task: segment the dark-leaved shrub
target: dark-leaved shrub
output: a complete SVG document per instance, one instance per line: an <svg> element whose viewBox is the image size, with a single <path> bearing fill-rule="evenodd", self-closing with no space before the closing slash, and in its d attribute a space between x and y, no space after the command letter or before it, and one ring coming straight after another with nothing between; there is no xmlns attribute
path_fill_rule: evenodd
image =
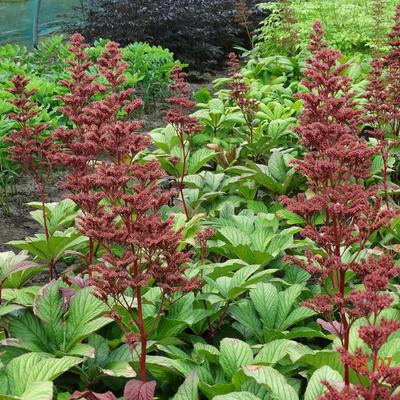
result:
<svg viewBox="0 0 400 400"><path fill-rule="evenodd" d="M81 0L84 23L80 27L72 26L72 31L77 29L91 41L95 40L100 37L107 38L118 42L124 46L135 41L142 41L163 46L171 49L181 61L188 63L197 70L202 70L216 66L223 61L226 54L236 45L248 46L249 39L244 26L239 21L241 11L236 0L118 0L118 7L115 0ZM247 5L251 11L250 18L255 26L248 29L252 30L261 19L263 13L256 8L257 0L247 0Z"/></svg>

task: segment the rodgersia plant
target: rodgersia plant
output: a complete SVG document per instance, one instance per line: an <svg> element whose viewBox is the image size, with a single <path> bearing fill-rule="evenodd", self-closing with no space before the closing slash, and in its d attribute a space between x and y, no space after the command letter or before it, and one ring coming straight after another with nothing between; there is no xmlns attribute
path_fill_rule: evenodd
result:
<svg viewBox="0 0 400 400"><path fill-rule="evenodd" d="M25 172L32 175L41 199L43 218L43 223L46 240L48 241L50 237L50 233L48 229L45 202L45 192L55 164L53 156L57 149L54 139L51 135L44 135L44 131L48 128L48 124L38 121L41 109L32 99L35 90L28 90L29 80L19 74L11 79L12 87L6 90L14 96L10 102L15 107L7 116L17 124L3 140L12 143L8 150L11 154L11 158L17 161L22 167ZM49 278L53 279L55 272L55 266L53 262L49 262Z"/></svg>
<svg viewBox="0 0 400 400"><path fill-rule="evenodd" d="M173 231L173 217L163 220L159 209L166 204L174 193L160 189L159 181L165 175L157 161L141 163L135 157L152 142L149 136L137 132L143 123L132 118L132 113L142 104L140 100L132 98L132 89L122 89L125 82L124 72L127 66L121 59L121 53L117 43L109 43L95 65L104 83L98 85L96 78L88 73L89 66L82 35L73 35L71 49L76 59L70 63L72 79L63 83L71 92L62 98L66 104L63 111L75 125L72 129L61 129L56 133L66 146L66 151L58 155L61 161L73 167L64 186L72 192L71 198L82 207L83 213L76 223L80 231L101 246L102 255L96 264L92 254L89 258L90 284L94 286L96 295L111 307L112 315L121 328L132 353L136 353L139 364L139 373L142 383L146 382L146 362L147 342L168 302L176 292L188 292L198 286L198 279L185 279L183 265L190 261L189 255L178 250L181 235ZM150 327L143 313L143 295L150 286L157 286L161 295L157 312ZM117 313L120 308L124 309L124 314L129 316L128 322ZM154 391L155 384L151 383L149 387Z"/></svg>
<svg viewBox="0 0 400 400"><path fill-rule="evenodd" d="M387 399L387 393L392 393L399 384L400 370L388 367L377 371L375 362L379 350L391 333L399 329L400 323L384 319L380 313L393 302L391 295L386 292L388 280L400 273L389 256L364 258L369 238L374 231L387 224L394 213L381 207L382 201L376 187L367 188L364 181L370 177L371 158L376 152L360 135L360 127L363 121L361 111L355 109L354 95L351 89L351 80L342 73L348 66L339 64L340 52L330 49L324 40L322 26L318 21L314 26L310 47L313 56L307 60L306 78L302 82L308 91L298 96L304 100L304 109L299 120L301 124L295 129L301 138L301 143L307 150L303 160L295 160L296 167L307 179L309 190L293 199L283 197L282 202L288 206L289 210L303 217L307 224L302 233L303 237L311 239L320 249L316 255L309 249L305 261L292 256L287 259L306 270L320 282L322 292L312 299L305 301L304 305L323 315L329 322L324 326L333 325L341 343L339 350L344 366L344 390L329 386L329 392L320 398L329 399L362 398L369 399ZM358 329L358 334L369 349L368 355L362 354L372 361L372 368L366 371L353 367L352 361L362 355L359 348L354 356L350 354L350 329L362 318L366 318L367 324ZM352 367L358 375L366 375L370 384L350 386L350 371ZM363 289L352 289L352 282L363 282ZM323 224L317 222L317 215L323 216ZM356 276L350 280L351 272Z"/></svg>
<svg viewBox="0 0 400 400"><path fill-rule="evenodd" d="M379 145L379 150L383 160L383 181L386 205L389 209L388 164L390 154L390 150L393 146L398 144L400 133L400 5L398 5L394 20L395 23L392 30L388 35L388 42L390 50L388 53L378 57L373 60L369 79L369 85L367 89L365 108L368 114L366 120L374 128L374 136L378 139Z"/></svg>

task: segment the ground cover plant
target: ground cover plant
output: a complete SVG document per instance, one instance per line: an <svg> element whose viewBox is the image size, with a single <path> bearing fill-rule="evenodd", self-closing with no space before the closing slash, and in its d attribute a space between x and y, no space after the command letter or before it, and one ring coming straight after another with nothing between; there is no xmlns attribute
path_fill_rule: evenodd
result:
<svg viewBox="0 0 400 400"><path fill-rule="evenodd" d="M67 43L56 36L32 54L12 45L6 48L1 127L5 152L0 159L18 164L35 183L35 200L29 203L31 218L38 223L36 233L28 238L9 238L10 251L0 252L0 399L9 400L168 400L326 400L330 399L400 400L400 315L399 256L400 222L398 199L400 5L387 1L380 40L372 45L364 31L361 42L348 46L339 37L342 28L327 20L291 25L291 41L286 43L289 23L296 19L301 2L285 1L264 21L250 51L230 49L227 74L192 94L184 68L167 51L137 42L124 47L104 39L89 45L81 34L72 34ZM159 127L147 133L142 98L153 92L145 87L155 81L154 93L165 98L164 118ZM66 199L54 202L46 189L56 180ZM238 2L241 26L246 29L250 15L243 2ZM150 71L143 87L137 87L138 70ZM351 20L361 26L365 15L346 15L345 25ZM32 84L36 78L45 81L48 74L51 85L43 89ZM323 3L311 0L306 7L320 9ZM38 50L47 55L41 65ZM272 25L280 29L268 37ZM285 43L279 55L272 51ZM157 102L149 102L149 109L157 107Z"/></svg>

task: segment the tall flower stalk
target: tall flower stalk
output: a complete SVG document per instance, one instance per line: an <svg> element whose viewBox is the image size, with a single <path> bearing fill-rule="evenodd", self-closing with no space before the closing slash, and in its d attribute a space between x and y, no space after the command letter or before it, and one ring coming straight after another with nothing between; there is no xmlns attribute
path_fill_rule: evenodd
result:
<svg viewBox="0 0 400 400"><path fill-rule="evenodd" d="M351 365L348 361L351 329L360 318L367 318L368 326L359 329L359 335L371 349L374 358L380 346L368 339L368 334L380 336L381 346L390 334L399 328L397 323L378 318L384 308L388 307L392 300L391 295L380 293L385 290L389 279L400 272L389 257L364 259L370 236L378 229L388 224L394 213L381 207L382 200L376 187L367 188L364 183L370 176L371 158L376 153L359 134L363 120L361 111L356 110L355 95L352 91L351 80L342 73L348 66L339 64L340 52L330 49L323 38L323 31L320 22L315 22L309 48L313 56L307 60L306 77L302 83L308 91L299 95L304 102L304 109L299 119L300 125L295 128L301 139L301 143L307 150L303 160L295 160L296 167L307 179L309 190L293 199L282 197L282 201L293 212L303 217L307 224L302 233L303 237L311 239L320 250L314 254L311 250L307 251L305 260L291 256L287 259L308 271L321 285L321 292L312 299L305 301L304 305L321 314L335 326L339 326L338 334L344 366L345 393L350 393L350 373ZM351 270L364 285L364 290L352 289L349 274ZM318 224L316 216L323 216L323 224ZM325 397L342 399L344 395L335 393L340 397ZM373 381L370 387L377 386ZM330 387L330 394L335 390ZM365 397L370 400L375 397Z"/></svg>
<svg viewBox="0 0 400 400"><path fill-rule="evenodd" d="M252 49L254 46L254 41L253 34L250 30L253 22L252 19L252 12L247 4L246 0L237 0L234 5L236 13L235 18L236 23L241 27L244 28L248 37Z"/></svg>
<svg viewBox="0 0 400 400"><path fill-rule="evenodd" d="M133 354L137 355L140 380L145 383L147 379L146 365L147 345L150 336L156 327L163 311L177 291L185 293L198 287L198 280L185 278L183 265L190 261L189 255L178 250L181 235L173 231L173 217L163 220L159 209L166 204L174 193L162 191L158 181L165 175L158 162L140 163L136 156L151 144L150 136L138 133L143 122L134 119L133 114L143 103L138 99L132 99L132 89L124 89L126 63L122 61L122 55L118 45L112 42L108 44L95 65L104 83L96 83L97 75L91 76L88 72L89 65L82 36L76 35L72 38L72 51L75 55L75 60L71 62L71 80L63 82L70 92L62 98L66 104L63 111L75 125L70 129L61 129L56 133L66 146L66 151L57 155L67 165L71 165L71 172L65 184L72 192L71 196L82 208L84 212L77 220L78 230L100 245L101 257L96 261L91 257L89 268L90 284L95 287L95 294L111 308L110 314L119 325ZM157 305L158 310L149 324L144 311L144 294L150 286L157 286L161 295ZM128 316L128 320L120 316L121 307Z"/></svg>
<svg viewBox="0 0 400 400"><path fill-rule="evenodd" d="M244 81L244 77L240 72L240 63L236 53L232 52L228 54L229 61L228 61L231 78L230 86L231 88L230 97L233 102L240 110L243 116L249 132L249 141L251 145L254 140L254 127L253 123L257 109L257 100L248 97L247 94L251 87Z"/></svg>
<svg viewBox="0 0 400 400"><path fill-rule="evenodd" d="M22 167L25 172L32 175L41 200L44 231L46 239L49 242L50 234L48 227L47 215L45 203L45 192L55 164L53 156L57 149L54 139L51 135L45 135L44 132L49 126L45 123L41 122L36 122L41 111L40 107L31 99L36 90L27 90L29 80L19 74L11 79L13 87L5 89L14 96L10 101L14 108L7 116L16 123L15 128L10 131L9 135L5 136L3 140L12 143L8 150L11 154L10 158L16 160ZM55 263L51 260L48 266L49 270L49 279L52 280L55 276Z"/></svg>
<svg viewBox="0 0 400 400"><path fill-rule="evenodd" d="M172 71L171 78L173 82L169 87L172 96L166 100L171 105L171 109L166 112L165 117L165 122L170 124L174 127L180 143L182 156L181 155L182 165L180 175L177 185L179 190L186 217L189 218L190 214L184 194L184 180L186 175L190 151L192 135L203 128L199 123L198 119L187 114L194 108L196 102L189 98L190 88L186 80L186 73L182 71L181 67L175 66Z"/></svg>

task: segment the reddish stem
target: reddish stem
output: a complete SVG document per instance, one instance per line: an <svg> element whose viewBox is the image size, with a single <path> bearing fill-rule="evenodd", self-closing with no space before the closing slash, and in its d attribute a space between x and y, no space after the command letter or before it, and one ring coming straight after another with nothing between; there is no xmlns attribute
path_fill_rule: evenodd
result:
<svg viewBox="0 0 400 400"><path fill-rule="evenodd" d="M145 383L147 379L146 368L147 343L147 335L144 326L143 318L142 297L141 289L140 286L137 290L137 299L138 317L138 321L137 321L140 334L141 350L139 362L140 368L140 377L141 381Z"/></svg>
<svg viewBox="0 0 400 400"><path fill-rule="evenodd" d="M384 166L383 171L383 181L385 200L386 206L389 211L389 197L388 193L387 176L387 156L386 151L383 151L382 154Z"/></svg>
<svg viewBox="0 0 400 400"><path fill-rule="evenodd" d="M185 198L183 188L184 190L184 180L186 172L187 164L187 155L185 147L184 137L184 133L183 132L179 135L182 151L183 163L181 175L179 185L179 189L181 196L184 209L187 219L189 219L189 213Z"/></svg>
<svg viewBox="0 0 400 400"><path fill-rule="evenodd" d="M343 346L345 349L347 353L349 349L349 341L350 327L347 320L346 314L340 308L341 322L343 326L344 335L343 342ZM344 271L340 271L340 280L339 289L341 298L343 299L345 294L345 276L346 272ZM350 383L350 368L349 366L345 364L344 367L344 375L345 386L348 387Z"/></svg>
<svg viewBox="0 0 400 400"><path fill-rule="evenodd" d="M93 256L93 250L94 248L93 243L93 239L91 238L89 238L89 252L88 259L87 263L88 261L88 266L92 264Z"/></svg>
<svg viewBox="0 0 400 400"><path fill-rule="evenodd" d="M49 242L50 235L47 222L47 213L45 203L45 195L44 188L43 186L38 184L41 194L41 199L42 213L44 226L44 230L46 238L46 241ZM54 260L51 259L48 266L49 278L50 281L54 279L55 277L55 265Z"/></svg>

